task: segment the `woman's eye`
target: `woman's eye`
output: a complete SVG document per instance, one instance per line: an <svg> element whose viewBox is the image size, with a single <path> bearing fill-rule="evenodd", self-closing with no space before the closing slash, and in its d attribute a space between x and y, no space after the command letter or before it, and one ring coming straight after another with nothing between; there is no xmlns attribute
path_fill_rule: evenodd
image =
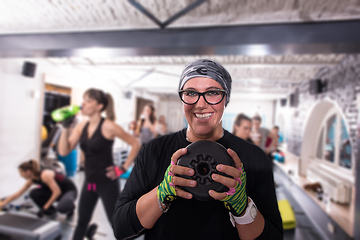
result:
<svg viewBox="0 0 360 240"><path fill-rule="evenodd" d="M188 91L186 94L186 96L195 96L198 94L196 92L192 91Z"/></svg>
<svg viewBox="0 0 360 240"><path fill-rule="evenodd" d="M219 94L219 92L214 90L215 91L209 91L208 90L207 95L212 96L220 95Z"/></svg>

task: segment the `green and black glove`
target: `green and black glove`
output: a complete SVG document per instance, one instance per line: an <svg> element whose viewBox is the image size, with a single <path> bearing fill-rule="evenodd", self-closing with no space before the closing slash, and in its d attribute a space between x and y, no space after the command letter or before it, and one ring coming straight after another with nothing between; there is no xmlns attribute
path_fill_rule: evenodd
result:
<svg viewBox="0 0 360 240"><path fill-rule="evenodd" d="M247 204L246 183L246 174L243 167L243 163L240 168L236 168L241 171L241 175L240 178L236 178L237 182L238 182L235 188L230 188L230 189L227 193L226 191L227 196L222 200L220 201L223 201L226 208L235 216L240 216L242 212L246 209Z"/></svg>
<svg viewBox="0 0 360 240"><path fill-rule="evenodd" d="M171 160L171 164L167 169L164 175L164 179L163 180L159 185L157 192L157 196L160 202L165 204L169 204L177 198L175 188L175 186L171 181L174 174L170 172L170 169L171 165L175 165Z"/></svg>

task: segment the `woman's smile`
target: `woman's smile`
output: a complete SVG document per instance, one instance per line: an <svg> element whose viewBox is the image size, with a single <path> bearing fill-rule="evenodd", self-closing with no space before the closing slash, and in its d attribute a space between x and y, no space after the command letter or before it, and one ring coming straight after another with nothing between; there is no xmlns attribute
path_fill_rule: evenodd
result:
<svg viewBox="0 0 360 240"><path fill-rule="evenodd" d="M212 118L210 117L214 114L212 113L194 113L195 117L199 119L200 120L206 120L210 118Z"/></svg>

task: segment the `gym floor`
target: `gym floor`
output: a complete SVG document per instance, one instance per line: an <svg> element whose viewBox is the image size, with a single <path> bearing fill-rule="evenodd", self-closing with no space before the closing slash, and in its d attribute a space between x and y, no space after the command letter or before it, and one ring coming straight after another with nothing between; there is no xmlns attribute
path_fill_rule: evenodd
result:
<svg viewBox="0 0 360 240"><path fill-rule="evenodd" d="M311 222L299 205L295 199L287 192L285 188L282 184L277 181L277 176L275 171L274 176L275 181L277 184L276 191L278 199L286 198L290 203L294 211L297 223L297 227L293 230L284 230L284 240L318 240L323 239L319 233L311 223ZM96 223L98 227L97 231L94 237L95 240L113 240L115 239L111 225L108 221L101 201L99 201L95 209L91 223ZM62 231L62 235L61 240L67 240L71 239L74 230L74 226L76 222L77 218L77 213L75 212L73 220L69 222L65 221L65 216L58 215L58 219L60 219ZM84 172L77 172L76 176L72 177L72 179L78 188L81 189L82 184L84 180ZM21 240L18 238L6 237L5 240ZM121 187L123 188L127 180L121 179ZM141 236L136 240L143 240L145 236Z"/></svg>
<svg viewBox="0 0 360 240"><path fill-rule="evenodd" d="M283 199L287 199L293 209L295 215L296 221L296 228L292 230L284 230L284 240L321 240L323 239L317 229L313 226L311 222L295 199L290 195L286 189L278 179L277 181L277 174L275 170L274 174L274 178L276 185L276 189L277 199L279 200Z"/></svg>
<svg viewBox="0 0 360 240"><path fill-rule="evenodd" d="M113 234L113 230L106 216L101 200L99 200L94 211L92 221L89 223L96 223L98 226L97 231L94 237L95 240L114 240L115 238ZM73 235L74 227L72 227L67 224L62 224L63 234L61 239L63 240L67 240L71 239L72 235ZM71 178L74 182L79 190L80 189L81 189L83 181L84 181L84 172L80 170L75 176ZM121 188L123 188L126 182L126 180L122 179L120 180L121 184ZM77 213L78 212L76 212L72 221L76 224ZM138 240L142 240L144 239L143 235L136 239Z"/></svg>

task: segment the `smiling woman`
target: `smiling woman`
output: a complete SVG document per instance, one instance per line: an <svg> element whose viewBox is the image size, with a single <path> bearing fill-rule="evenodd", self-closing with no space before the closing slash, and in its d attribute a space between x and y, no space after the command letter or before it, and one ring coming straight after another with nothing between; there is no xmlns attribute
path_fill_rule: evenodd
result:
<svg viewBox="0 0 360 240"><path fill-rule="evenodd" d="M189 125L187 132L187 138L192 142L205 139L210 140L217 140L222 136L223 132L221 121L225 107L225 101L218 101L220 99L219 95L216 104L209 104L205 96L208 94L203 94L203 98L201 98L199 93L197 102L191 104L185 103L184 108L185 116ZM190 91L187 89L196 89L203 92L212 92L216 89L223 88L220 84L211 78L197 77L193 78L184 85L185 91Z"/></svg>
<svg viewBox="0 0 360 240"><path fill-rule="evenodd" d="M145 233L147 239L270 239L282 239L283 232L281 219L276 200L272 169L266 156L260 148L232 135L222 127L222 119L225 108L230 100L231 84L231 77L225 68L212 60L200 59L186 65L180 80L178 89L188 127L180 131L153 139L146 145L142 149L137 157L135 166L117 203L113 217L113 228L117 239L126 239L138 236ZM215 172L209 174L209 181L214 181L226 186L226 190L222 192L217 192L211 189L207 193L206 201L195 199L191 193L184 190L197 186L200 182L191 178L198 169L177 165L179 159L190 151L186 147L192 144L203 140L217 142L226 148L226 153L233 162L232 166L218 163L214 163ZM201 159L209 159L209 150L213 146L209 144L200 151Z"/></svg>

